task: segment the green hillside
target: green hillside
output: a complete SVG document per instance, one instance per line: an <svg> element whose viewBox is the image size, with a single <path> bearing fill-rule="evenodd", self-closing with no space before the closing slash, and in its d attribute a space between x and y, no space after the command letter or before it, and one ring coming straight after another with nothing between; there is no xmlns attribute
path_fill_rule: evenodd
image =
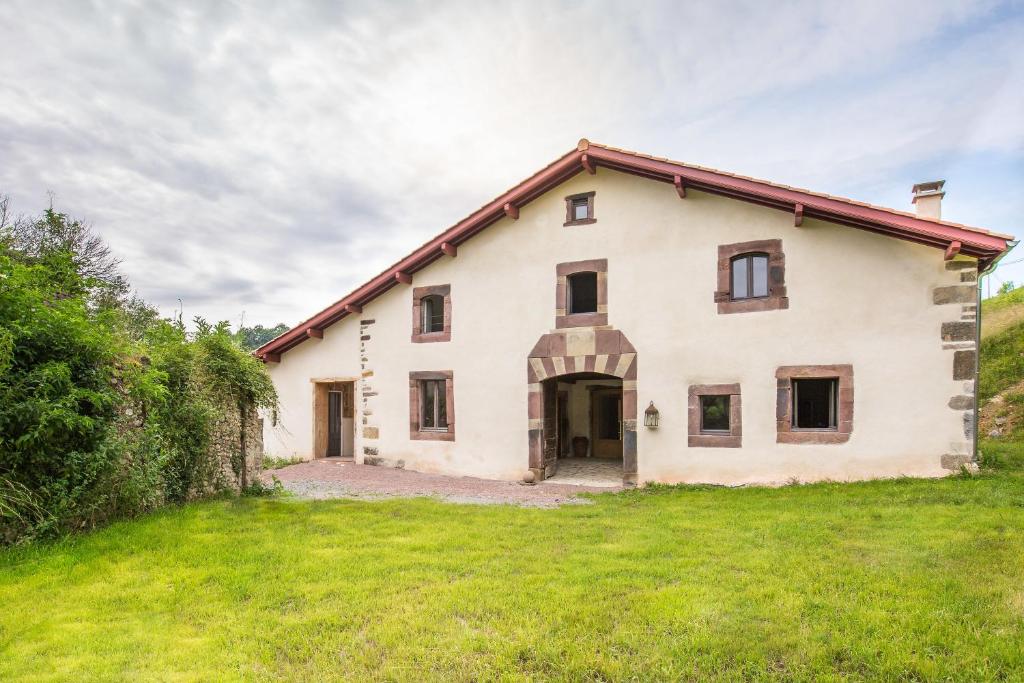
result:
<svg viewBox="0 0 1024 683"><path fill-rule="evenodd" d="M982 331L979 397L981 401L980 427L982 436L992 435L1001 438L1024 439L1024 288L982 301Z"/></svg>

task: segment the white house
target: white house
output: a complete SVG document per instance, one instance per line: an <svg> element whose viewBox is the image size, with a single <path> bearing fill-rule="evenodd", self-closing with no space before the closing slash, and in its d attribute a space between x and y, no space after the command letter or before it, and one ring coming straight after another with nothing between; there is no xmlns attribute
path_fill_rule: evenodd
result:
<svg viewBox="0 0 1024 683"><path fill-rule="evenodd" d="M273 456L332 457L423 471L513 480L550 478L570 456L615 464L626 481L743 483L942 475L973 462L979 274L1011 247L1010 237L940 220L942 182L915 185L912 214L581 141L576 148L447 230L342 299L259 349L280 395L280 410L265 417L264 447Z"/></svg>

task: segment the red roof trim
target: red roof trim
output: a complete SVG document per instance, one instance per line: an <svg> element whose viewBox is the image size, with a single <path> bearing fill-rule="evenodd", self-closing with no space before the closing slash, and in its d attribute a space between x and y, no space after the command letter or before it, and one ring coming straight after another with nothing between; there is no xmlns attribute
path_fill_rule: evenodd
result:
<svg viewBox="0 0 1024 683"><path fill-rule="evenodd" d="M454 256L456 246L506 216L506 204L519 208L580 172L601 166L682 187L704 191L794 213L801 205L803 218L816 218L947 250L953 242L960 242L960 253L978 258L984 267L1007 249L1008 238L975 228L916 218L904 213L725 173L593 144L582 139L578 147L468 216L381 273L345 297L256 350L256 356L272 362L279 360L280 354L307 339L306 329L320 330L355 312L411 275L447 254Z"/></svg>

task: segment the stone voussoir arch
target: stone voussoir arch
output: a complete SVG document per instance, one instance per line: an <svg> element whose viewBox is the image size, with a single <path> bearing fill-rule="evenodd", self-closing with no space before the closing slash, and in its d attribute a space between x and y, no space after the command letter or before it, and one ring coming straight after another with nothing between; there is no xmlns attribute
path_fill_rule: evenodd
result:
<svg viewBox="0 0 1024 683"><path fill-rule="evenodd" d="M623 480L628 485L635 485L637 478L637 352L623 333L615 329L577 328L557 331L541 336L529 355L527 364L529 469L538 482L553 472L554 460L545 455L545 409L551 410L550 402L545 401L543 381L550 379L583 372L604 374L622 379L623 449ZM547 419L553 422L553 416L548 414Z"/></svg>

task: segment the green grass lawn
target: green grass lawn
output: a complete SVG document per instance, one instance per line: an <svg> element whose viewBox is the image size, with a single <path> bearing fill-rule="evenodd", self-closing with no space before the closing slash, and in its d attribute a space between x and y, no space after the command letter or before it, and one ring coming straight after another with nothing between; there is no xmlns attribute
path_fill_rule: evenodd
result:
<svg viewBox="0 0 1024 683"><path fill-rule="evenodd" d="M898 679L1021 680L1024 676L1024 447L987 444L986 457L1000 469L975 477L793 486L778 489L666 488L598 496L593 504L546 510L448 504L427 500L301 502L284 499L219 500L165 511L58 544L0 552L0 680L73 680L380 679L749 679L782 680Z"/></svg>

